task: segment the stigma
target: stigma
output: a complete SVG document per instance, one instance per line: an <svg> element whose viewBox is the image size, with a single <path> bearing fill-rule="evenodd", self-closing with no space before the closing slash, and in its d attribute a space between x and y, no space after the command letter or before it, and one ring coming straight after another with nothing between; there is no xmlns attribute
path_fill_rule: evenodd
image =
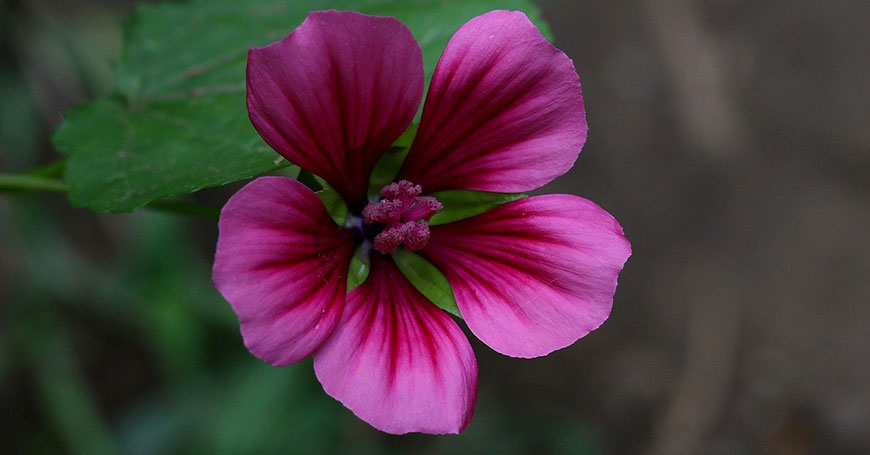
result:
<svg viewBox="0 0 870 455"><path fill-rule="evenodd" d="M378 224L383 225L383 230L374 237L374 248L384 254L390 254L401 246L410 251L418 251L425 247L430 237L428 222L433 216L442 210L443 206L437 199L431 196L422 196L422 187L405 180L396 183L392 183L383 187L380 192L381 197L379 201L370 203L364 208L362 215L366 224Z"/></svg>

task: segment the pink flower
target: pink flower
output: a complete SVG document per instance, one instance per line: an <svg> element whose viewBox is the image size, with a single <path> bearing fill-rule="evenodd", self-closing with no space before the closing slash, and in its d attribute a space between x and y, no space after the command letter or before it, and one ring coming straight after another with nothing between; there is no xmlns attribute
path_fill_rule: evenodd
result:
<svg viewBox="0 0 870 455"><path fill-rule="evenodd" d="M503 204L486 213L447 224L429 227L428 220L443 207L431 193L452 188L514 193L536 189L569 170L585 142L587 128L579 80L570 58L547 42L522 12L494 11L474 18L457 31L445 49L432 78L417 136L395 183L382 188L380 201L366 198L370 174L377 160L412 122L422 97L424 76L421 51L408 28L394 18L368 16L352 12L314 12L284 40L250 51L247 70L248 105L251 121L266 142L288 160L326 180L343 196L352 214L347 226L337 226L316 194L301 183L281 177L259 177L235 194L222 210L213 280L239 317L244 343L255 356L273 365L289 365L313 354L316 375L326 391L375 428L391 433L457 433L467 425L474 410L478 370L471 346L456 321L418 292L396 267L390 253L400 248L419 252L447 277L467 327L488 346L508 356L534 358L567 346L600 326L609 315L619 273L631 250L616 219L592 202L572 195L534 196ZM370 245L371 272L363 284L346 294L346 276L351 258L358 245Z"/></svg>

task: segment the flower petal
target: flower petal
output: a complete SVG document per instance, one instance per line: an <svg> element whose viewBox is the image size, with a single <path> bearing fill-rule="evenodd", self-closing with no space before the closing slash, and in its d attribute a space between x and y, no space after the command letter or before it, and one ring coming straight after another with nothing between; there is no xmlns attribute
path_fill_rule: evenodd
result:
<svg viewBox="0 0 870 455"><path fill-rule="evenodd" d="M375 254L368 280L349 294L345 312L335 333L314 355L314 366L317 377L327 393L340 401L364 421L385 432L396 434L419 432L435 434L458 433L467 425L473 412L477 386L477 366L470 344L455 322L444 312L428 301L403 277L389 257Z"/></svg>
<svg viewBox="0 0 870 455"><path fill-rule="evenodd" d="M423 68L421 52L409 29L395 18L370 16L348 11L318 11L310 13L302 24L284 39L262 48L252 48L249 53L247 71L247 102L251 122L266 142L291 162L323 178L339 191L348 203L361 209L365 199L369 175L376 161L407 128L417 111L423 91Z"/></svg>
<svg viewBox="0 0 870 455"><path fill-rule="evenodd" d="M431 239L422 254L443 272L452 286L461 313L473 333L494 350L514 357L537 357L569 345L601 325L609 315L619 273L630 254L630 245L616 220L597 205L580 197L565 195L547 195L523 199L502 205L480 215L453 223L431 227Z"/></svg>
<svg viewBox="0 0 870 455"><path fill-rule="evenodd" d="M561 51L551 45L522 12L493 11L472 19L453 36L441 57L431 81L418 133L399 177L421 185L427 193L448 189L471 189L500 192L520 192L535 189L568 171L575 161L586 139L587 127L580 83L572 61Z"/></svg>
<svg viewBox="0 0 870 455"><path fill-rule="evenodd" d="M319 198L309 189L297 181L280 177L262 177L250 183L234 195L223 208L219 223L219 236L213 274L214 284L238 315L245 344L252 354L273 365L287 365L307 357L332 333L344 307L348 264L353 253L353 240L350 233L334 224Z"/></svg>

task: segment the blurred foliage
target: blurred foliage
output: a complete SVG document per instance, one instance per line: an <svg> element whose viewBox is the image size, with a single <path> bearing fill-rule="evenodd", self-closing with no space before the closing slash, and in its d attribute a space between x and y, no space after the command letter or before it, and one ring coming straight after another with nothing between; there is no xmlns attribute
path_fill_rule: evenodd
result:
<svg viewBox="0 0 870 455"><path fill-rule="evenodd" d="M870 2L850 0L649 0L626 2L548 0L539 2L561 48L577 63L592 130L577 166L546 190L580 194L595 201L619 218L636 251L623 274L608 323L576 345L540 359L520 361L496 355L473 339L481 374L476 416L461 436L387 436L372 429L322 392L307 363L275 370L245 352L230 308L210 289L209 276L216 231L213 221L171 218L150 212L112 216L71 209L62 194L0 194L0 433L4 453L48 454L81 452L178 453L287 452L564 454L647 453L655 440L687 440L699 450L668 452L723 454L870 454L870 364L860 361L869 352L870 244L862 241L870 230L870 112L868 40ZM118 60L120 24L133 7L133 0L0 0L0 173L28 172L61 158L48 144L50 132L61 122L61 110L113 92L110 62ZM720 116L703 114L719 85L758 146L728 147L712 155L685 126L706 123L716 134ZM723 319L704 315L727 302L738 306L741 321L732 338L717 338ZM195 202L221 205L239 185L194 194ZM733 364L720 360L734 346ZM669 426L669 414L687 418Z"/></svg>
<svg viewBox="0 0 870 455"><path fill-rule="evenodd" d="M0 364L2 382L15 385L16 381L33 381L33 396L18 399L35 400L36 421L18 421L4 431L14 431L13 446L27 453L56 453L62 449L81 454L102 453L334 453L352 450L356 453L404 453L411 449L425 453L459 452L520 454L541 446L566 454L600 454L599 442L590 428L578 427L570 418L534 417L488 399L478 410L471 426L460 436L387 436L367 426L323 392L314 378L310 360L285 368L274 368L255 359L243 348L233 313L210 285L208 263L197 255L191 221L166 215L145 213L123 216L129 235L108 264L98 265L67 238L50 208L36 199L26 198L11 203L10 216L3 220L3 230L23 242L23 276L27 279L10 301L1 346L12 346L15 355Z"/></svg>

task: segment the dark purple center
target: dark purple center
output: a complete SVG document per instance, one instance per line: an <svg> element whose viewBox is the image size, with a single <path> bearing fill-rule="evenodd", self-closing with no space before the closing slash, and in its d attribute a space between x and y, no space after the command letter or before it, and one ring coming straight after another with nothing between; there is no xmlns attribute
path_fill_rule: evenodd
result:
<svg viewBox="0 0 870 455"><path fill-rule="evenodd" d="M389 254L393 252L400 246L404 246L407 250L414 251L420 250L426 246L430 237L428 221L444 207L436 198L429 196L422 196L422 187L403 180L397 183L392 183L382 188L380 192L382 199L376 202L369 203L362 212L366 224L380 223L384 229L374 237L374 248L384 254Z"/></svg>

